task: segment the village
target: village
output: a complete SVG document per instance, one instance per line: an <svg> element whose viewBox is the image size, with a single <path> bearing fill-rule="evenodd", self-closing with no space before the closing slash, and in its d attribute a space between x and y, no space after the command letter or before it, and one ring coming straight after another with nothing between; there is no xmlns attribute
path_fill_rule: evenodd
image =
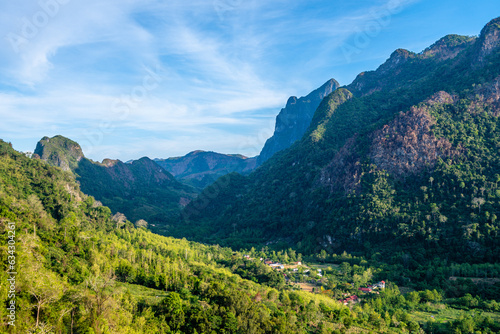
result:
<svg viewBox="0 0 500 334"><path fill-rule="evenodd" d="M306 291L312 293L321 293L329 296L346 306L350 306L361 301L363 297L372 294L378 294L387 287L384 280L372 284L364 283L363 280L356 282L344 282L337 277L348 278L347 272L343 273L340 266L336 264L325 264L311 263L305 264L301 261L293 262L289 264L284 264L273 260L260 258L259 260L269 267L278 272L282 273L287 285L293 286L292 288ZM352 267L355 271L361 268L355 265ZM343 264L343 268L352 268L347 264ZM245 259L249 260L251 259L249 255L244 255ZM365 276L371 279L371 272ZM360 277L354 274L353 278Z"/></svg>

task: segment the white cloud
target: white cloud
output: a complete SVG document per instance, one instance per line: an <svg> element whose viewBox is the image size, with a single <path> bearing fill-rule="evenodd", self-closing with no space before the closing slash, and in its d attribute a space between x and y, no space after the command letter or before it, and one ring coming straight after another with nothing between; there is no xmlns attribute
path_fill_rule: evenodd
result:
<svg viewBox="0 0 500 334"><path fill-rule="evenodd" d="M290 95L304 95L335 74L326 72L320 79L310 78L309 71L320 68L331 61L332 51L368 19L367 9L344 13L332 11L331 16L325 15L322 7L316 7L317 16L304 11L306 2L277 1L273 2L221 0L212 1L148 0L105 1L101 0L78 1L71 0L62 6L32 34L16 53L5 38L0 40L0 131L5 138L32 139L34 144L41 136L62 133L75 139L89 142L88 136L94 137L92 157L100 160L108 154L117 153L113 157L140 155L157 155L160 149L178 154L187 150L202 149L255 154L265 142L264 131L268 136L269 119L273 119ZM11 32L23 36L23 22L34 22L34 16L44 11L35 1L22 0L0 4L0 35L5 36ZM145 90L145 81L152 73L159 77ZM117 107L117 101L133 101L125 109ZM134 138L134 145L120 146L129 138ZM369 8L374 10L387 6L385 2ZM140 139L147 133L155 137L146 141ZM266 110L268 117L262 117L260 110ZM325 2L330 11L335 7Z"/></svg>

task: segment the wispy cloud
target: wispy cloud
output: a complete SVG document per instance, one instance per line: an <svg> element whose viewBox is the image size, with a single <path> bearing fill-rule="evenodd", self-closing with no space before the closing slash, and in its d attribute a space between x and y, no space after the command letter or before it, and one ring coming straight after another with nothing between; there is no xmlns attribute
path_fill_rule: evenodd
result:
<svg viewBox="0 0 500 334"><path fill-rule="evenodd" d="M269 128L269 123L277 114L289 95L304 95L336 74L322 71L323 67L332 63L340 45L363 27L373 14L386 8L393 0L370 2L361 8L338 1L227 1L135 0L113 1L91 0L84 2L74 0L62 1L51 15L40 3L59 3L55 0L36 2L21 0L0 4L0 105L0 134L6 140L20 140L22 150L31 149L23 144L32 140L31 148L41 136L60 133L92 146L92 158L141 156L179 155L196 148L234 153L257 154L258 147L243 147L264 128ZM37 31L26 37L26 23L35 25ZM36 22L38 13L46 13L47 22ZM11 41L14 34L23 38L22 43ZM415 0L401 1L403 10ZM147 81L152 72L156 81ZM94 141L88 139L89 134L94 135Z"/></svg>

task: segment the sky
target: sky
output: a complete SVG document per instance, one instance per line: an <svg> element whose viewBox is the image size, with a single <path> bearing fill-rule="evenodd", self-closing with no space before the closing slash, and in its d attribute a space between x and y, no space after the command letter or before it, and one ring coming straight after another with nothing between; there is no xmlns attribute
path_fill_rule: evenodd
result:
<svg viewBox="0 0 500 334"><path fill-rule="evenodd" d="M161 158L185 155L194 149L256 156L274 130L275 118L290 96L304 96L333 77L342 85L348 85L361 71L374 70L398 47L419 53L446 34L477 35L485 24L500 14L500 3L496 0L469 1L457 0L286 0L39 0L17 0L0 2L0 138L11 143L17 151L32 152L42 136L63 135L80 143L86 156L99 162L106 157L125 161L142 157Z"/></svg>

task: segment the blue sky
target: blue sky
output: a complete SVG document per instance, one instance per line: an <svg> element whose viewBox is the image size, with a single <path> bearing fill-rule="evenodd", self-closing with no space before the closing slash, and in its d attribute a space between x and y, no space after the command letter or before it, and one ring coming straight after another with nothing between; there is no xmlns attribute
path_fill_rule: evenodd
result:
<svg viewBox="0 0 500 334"><path fill-rule="evenodd" d="M148 156L152 158L178 156L198 149L255 156L273 131L275 117L291 95L303 96L333 77L343 85L350 83L359 72L376 69L397 47L419 52L446 34L478 35L482 27L500 13L498 0L469 1L401 0L346 1L332 0L209 0L205 1L159 0L44 0L38 1L19 0L0 2L0 92L0 138L11 142L18 151L32 151L40 137L61 134L79 142L87 156L99 161L106 157L127 160Z"/></svg>

